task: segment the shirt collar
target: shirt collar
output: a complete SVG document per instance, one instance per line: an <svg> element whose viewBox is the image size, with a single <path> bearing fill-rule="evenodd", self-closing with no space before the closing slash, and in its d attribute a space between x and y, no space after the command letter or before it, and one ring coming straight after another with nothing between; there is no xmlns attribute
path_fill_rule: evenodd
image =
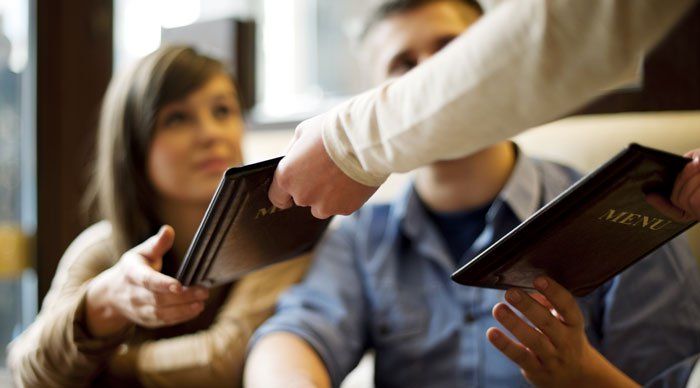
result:
<svg viewBox="0 0 700 388"><path fill-rule="evenodd" d="M517 145L514 145L516 152L516 162L508 181L495 200L494 205L507 204L521 223L537 211L542 202L542 176L534 161L521 152ZM415 238L424 234L429 218L413 184L409 184L392 208L392 218L399 222L405 235L410 238ZM492 206L487 216L487 223L491 222L495 211L501 206Z"/></svg>
<svg viewBox="0 0 700 388"><path fill-rule="evenodd" d="M535 164L534 160L528 157L514 144L517 157L516 163L512 172L506 184L499 194L498 198L510 207L520 222L522 222L536 212L542 204L542 178L539 170Z"/></svg>

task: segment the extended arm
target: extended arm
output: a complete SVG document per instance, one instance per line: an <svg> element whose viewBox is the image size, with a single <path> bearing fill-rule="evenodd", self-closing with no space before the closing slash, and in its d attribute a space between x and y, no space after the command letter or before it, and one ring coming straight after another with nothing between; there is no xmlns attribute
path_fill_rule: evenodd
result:
<svg viewBox="0 0 700 388"><path fill-rule="evenodd" d="M285 158L281 161L270 189L270 200L279 207L287 207L294 203L311 207L317 217L351 213L362 205L390 173L408 171L435 161L462 157L530 128L563 116L610 89L630 81L635 74L642 58L672 27L692 4L692 0L647 0L640 2L625 0L518 0L502 2L462 35L428 61L402 77L356 97L331 111L301 123Z"/></svg>
<svg viewBox="0 0 700 388"><path fill-rule="evenodd" d="M323 388L330 387L330 378L322 361L313 349L302 339L291 333L277 332L262 338L252 351L246 365L246 386L252 388L284 388L288 387L303 388Z"/></svg>

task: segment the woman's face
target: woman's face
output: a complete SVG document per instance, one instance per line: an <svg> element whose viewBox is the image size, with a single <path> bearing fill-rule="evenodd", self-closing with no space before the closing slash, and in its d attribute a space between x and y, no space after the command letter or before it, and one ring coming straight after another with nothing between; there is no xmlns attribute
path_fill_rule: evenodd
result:
<svg viewBox="0 0 700 388"><path fill-rule="evenodd" d="M211 198L225 170L242 163L241 142L244 126L235 89L230 78L225 73L214 76L201 87L182 99L167 104L157 113L154 134L147 162L148 176L158 195L162 198L175 201L207 204Z"/></svg>

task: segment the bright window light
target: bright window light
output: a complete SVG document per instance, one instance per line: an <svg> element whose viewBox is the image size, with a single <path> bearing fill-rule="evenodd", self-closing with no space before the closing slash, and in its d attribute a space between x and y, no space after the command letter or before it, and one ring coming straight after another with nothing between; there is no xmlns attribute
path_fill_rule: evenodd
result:
<svg viewBox="0 0 700 388"><path fill-rule="evenodd" d="M161 26L164 28L171 28L180 27L192 24L199 19L201 11L201 0L160 0L159 4L161 19Z"/></svg>
<svg viewBox="0 0 700 388"><path fill-rule="evenodd" d="M119 49L119 55L116 59L117 67L121 67L151 53L159 47L161 39L161 26L158 2L151 0L121 0L121 4L120 11L117 17L118 22L115 27L115 34L118 38L116 42Z"/></svg>

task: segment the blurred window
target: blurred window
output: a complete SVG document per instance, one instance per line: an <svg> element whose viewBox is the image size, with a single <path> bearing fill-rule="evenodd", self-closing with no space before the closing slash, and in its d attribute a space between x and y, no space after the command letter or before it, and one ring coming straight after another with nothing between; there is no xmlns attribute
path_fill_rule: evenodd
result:
<svg viewBox="0 0 700 388"><path fill-rule="evenodd" d="M0 0L0 296L0 346L3 350L8 342L22 331L36 316L36 278L31 255L30 236L34 234L36 227L36 196L35 113L35 62L33 38L35 29L34 2L26 0ZM0 368L5 366L5 351L0 353ZM6 382L4 374L0 374L0 387Z"/></svg>
<svg viewBox="0 0 700 388"><path fill-rule="evenodd" d="M250 115L253 126L288 125L320 112L365 89L367 84L362 76L354 54L353 41L366 11L378 0L115 0L115 67L117 71L156 49L165 42L173 43L166 31L194 24L230 18L256 21L255 89L256 104ZM217 47L209 51L226 60L237 54L221 52ZM206 48L212 39L203 39L196 46Z"/></svg>

